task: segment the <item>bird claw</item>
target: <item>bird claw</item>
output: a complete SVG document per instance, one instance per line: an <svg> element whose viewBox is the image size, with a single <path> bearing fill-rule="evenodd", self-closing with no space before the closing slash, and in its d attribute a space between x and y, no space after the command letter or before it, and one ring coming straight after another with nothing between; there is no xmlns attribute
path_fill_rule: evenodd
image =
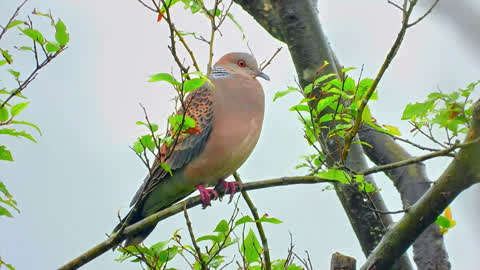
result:
<svg viewBox="0 0 480 270"><path fill-rule="evenodd" d="M233 181L229 182L224 180L220 180L219 183L220 184L223 186L223 194L230 194L229 204L231 202L235 193L243 188L243 184L241 182Z"/></svg>
<svg viewBox="0 0 480 270"><path fill-rule="evenodd" d="M200 193L202 204L202 208L204 208L205 210L206 207L211 205L211 194L213 194L213 199L215 199L219 198L219 196L217 192L213 189L208 189L206 188L202 185L197 185L196 188Z"/></svg>

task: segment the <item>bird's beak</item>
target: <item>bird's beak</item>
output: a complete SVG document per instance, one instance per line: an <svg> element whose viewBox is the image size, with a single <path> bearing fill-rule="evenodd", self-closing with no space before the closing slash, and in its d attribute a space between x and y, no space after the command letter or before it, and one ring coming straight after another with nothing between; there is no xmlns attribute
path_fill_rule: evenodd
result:
<svg viewBox="0 0 480 270"><path fill-rule="evenodd" d="M269 76L262 72L263 71L257 70L253 70L253 72L256 77L260 77L268 81L270 81L270 80Z"/></svg>

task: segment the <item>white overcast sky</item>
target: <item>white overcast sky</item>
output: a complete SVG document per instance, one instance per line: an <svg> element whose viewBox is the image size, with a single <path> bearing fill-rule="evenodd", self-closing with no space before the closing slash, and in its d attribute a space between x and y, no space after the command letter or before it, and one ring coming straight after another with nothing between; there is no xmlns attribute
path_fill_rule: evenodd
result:
<svg viewBox="0 0 480 270"><path fill-rule="evenodd" d="M71 41L68 50L44 70L25 92L32 102L21 118L38 124L44 133L36 144L23 140L1 139L14 152L15 163L0 163L1 177L17 200L21 213L12 218L0 217L0 256L20 269L51 269L59 266L103 240L117 222L116 213L121 207L125 213L130 200L146 173L146 169L128 147L143 130L134 124L144 117L138 102L145 105L152 120L164 126L166 118L173 109L173 90L163 84L146 83L149 74L176 70L168 51L168 32L165 24L156 22L154 14L144 8L134 0L115 1L73 0L30 0L20 17L36 8L45 12L48 8L67 25ZM436 11L423 22L410 30L397 56L379 87L380 101L371 105L374 116L382 123L398 126L404 135L410 136L408 124L400 120L401 112L406 104L424 99L429 92L438 88L446 92L460 88L480 78L480 63L474 50L479 48L469 43L451 17ZM315 269L327 269L333 252L337 251L357 258L359 265L365 260L363 254L334 192L322 190L324 186L288 186L250 193L261 214L266 213L285 222L280 225L265 225L273 258L284 258L289 244L289 231L293 234L296 250L300 255L307 249L312 256ZM234 5L233 13L243 27L249 44L258 59L267 59L280 45L285 48L266 71L271 78L271 82L262 82L266 95L266 112L263 132L255 152L239 171L245 182L289 175L302 175L294 167L299 161L299 156L311 151L303 140L301 126L288 108L300 98L293 95L273 103L273 94L295 83L295 71L286 47L268 35L247 13ZM358 67L365 65L365 76L374 76L399 29L400 13L385 1L319 0L319 16L333 48L343 65ZM451 207L458 225L446 235L446 243L454 269L471 269L473 258L480 253L479 235L475 217L479 188L475 187L460 195ZM206 211L199 208L189 211L197 235L210 233L219 219L230 215L233 207L225 202L214 202ZM230 51L248 51L247 44L233 24L227 21L215 48L215 59ZM209 30L206 20L191 16L181 8L174 10L179 29L207 34ZM184 218L180 215L162 222L146 241L150 244L167 239L176 229L185 228ZM114 262L115 253L108 252L82 269L139 269L138 265ZM391 210L400 209L399 197L388 179L380 174L375 177ZM433 180L441 174L449 160L426 161L429 178ZM4 24L20 1L1 0L0 23ZM194 49L204 68L207 58L207 46L194 41ZM480 5L470 0L468 14L480 14ZM20 59L18 69L29 70L34 64ZM12 33L0 46L12 45L18 34ZM449 1L441 1L439 5L448 11ZM0 70L2 84L7 73ZM414 155L422 152L408 148ZM42 18L34 18L39 26ZM249 212L242 204L243 213Z"/></svg>

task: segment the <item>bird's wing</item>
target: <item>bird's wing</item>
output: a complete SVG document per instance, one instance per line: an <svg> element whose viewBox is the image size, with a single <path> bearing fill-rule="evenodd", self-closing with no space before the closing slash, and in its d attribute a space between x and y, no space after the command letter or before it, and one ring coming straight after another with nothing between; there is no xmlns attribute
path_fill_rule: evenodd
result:
<svg viewBox="0 0 480 270"><path fill-rule="evenodd" d="M172 136L174 141L170 147L162 146L161 156L163 160L171 169L175 173L174 171L182 168L202 152L209 136L212 128L214 116L213 91L207 83L204 86L189 93L184 102L184 107L177 112L177 115L185 115L195 120L195 127L191 134L181 134L177 136L173 133ZM147 176L142 185L136 193L130 205L133 206L139 199L142 193L148 194L153 188L157 184L168 176L168 172L163 169L160 165L161 162L157 160L152 167L151 173Z"/></svg>

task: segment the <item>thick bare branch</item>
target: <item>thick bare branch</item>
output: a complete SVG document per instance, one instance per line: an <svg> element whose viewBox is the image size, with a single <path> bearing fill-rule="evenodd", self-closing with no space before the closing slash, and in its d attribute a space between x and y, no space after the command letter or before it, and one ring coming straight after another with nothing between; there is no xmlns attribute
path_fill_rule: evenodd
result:
<svg viewBox="0 0 480 270"><path fill-rule="evenodd" d="M398 257L406 251L409 247L429 225L433 223L438 215L463 191L476 183L480 183L480 166L478 166L478 160L480 160L480 142L476 142L460 150L456 157L440 177L424 196L413 205L402 219L392 227L368 258L366 263L362 266L361 270L382 269L389 269ZM465 140L466 143L477 141L480 137L480 100L474 104L473 109L472 127Z"/></svg>

